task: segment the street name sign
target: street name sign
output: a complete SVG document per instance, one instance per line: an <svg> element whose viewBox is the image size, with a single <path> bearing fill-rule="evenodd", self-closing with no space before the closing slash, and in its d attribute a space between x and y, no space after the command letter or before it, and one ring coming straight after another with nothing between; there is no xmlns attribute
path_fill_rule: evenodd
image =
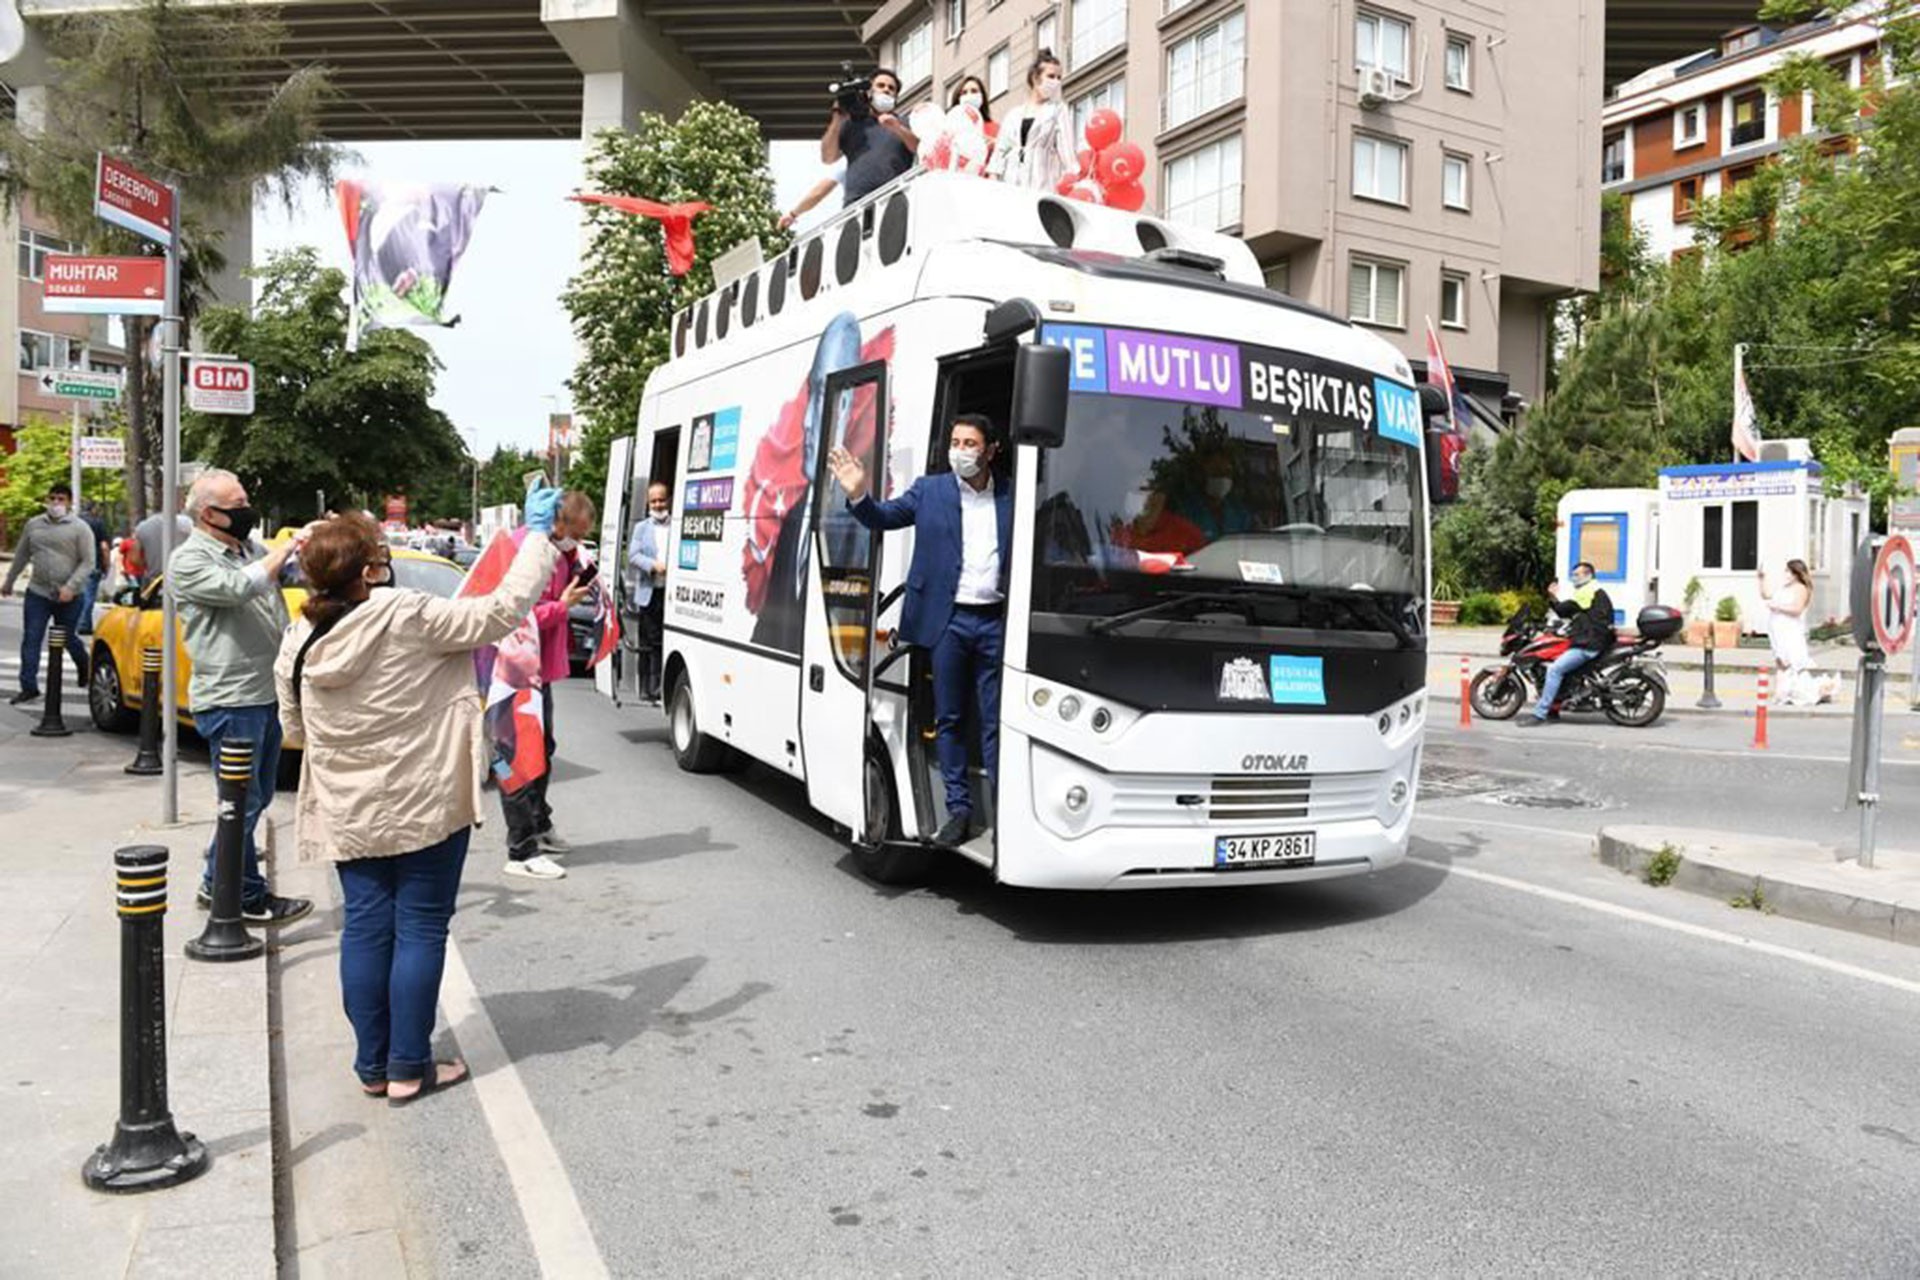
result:
<svg viewBox="0 0 1920 1280"><path fill-rule="evenodd" d="M121 394L121 375L80 370L41 368L34 372L36 388L44 395L80 400L116 401Z"/></svg>
<svg viewBox="0 0 1920 1280"><path fill-rule="evenodd" d="M58 314L107 314L160 316L164 313L165 258L48 255L43 275L43 310Z"/></svg>
<svg viewBox="0 0 1920 1280"><path fill-rule="evenodd" d="M255 411L255 383L253 366L246 362L197 358L190 360L188 368L188 407L197 412L218 414L249 415Z"/></svg>
<svg viewBox="0 0 1920 1280"><path fill-rule="evenodd" d="M82 468L99 469L122 469L125 464L124 441L120 436L81 436L79 446L79 461Z"/></svg>
<svg viewBox="0 0 1920 1280"><path fill-rule="evenodd" d="M172 193L166 185L148 177L125 162L102 153L98 156L95 212L100 218L170 248L172 244L176 222Z"/></svg>

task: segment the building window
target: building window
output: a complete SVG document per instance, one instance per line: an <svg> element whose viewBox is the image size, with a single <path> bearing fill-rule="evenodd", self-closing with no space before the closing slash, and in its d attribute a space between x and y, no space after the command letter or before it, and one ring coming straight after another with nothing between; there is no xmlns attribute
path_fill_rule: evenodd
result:
<svg viewBox="0 0 1920 1280"><path fill-rule="evenodd" d="M1470 157L1457 153L1443 153L1443 203L1447 208L1464 211L1470 209L1470 184L1471 162Z"/></svg>
<svg viewBox="0 0 1920 1280"><path fill-rule="evenodd" d="M1126 0L1070 0L1071 42L1070 66L1078 68L1126 42Z"/></svg>
<svg viewBox="0 0 1920 1280"><path fill-rule="evenodd" d="M1061 48L1058 36L1058 27L1057 10L1051 10L1034 21L1035 51L1050 51L1057 55Z"/></svg>
<svg viewBox="0 0 1920 1280"><path fill-rule="evenodd" d="M1457 35L1449 35L1445 49L1445 84L1447 88L1463 92L1471 92L1471 59L1472 43L1469 38Z"/></svg>
<svg viewBox="0 0 1920 1280"><path fill-rule="evenodd" d="M955 40L964 32L966 22L965 0L945 0L947 40Z"/></svg>
<svg viewBox="0 0 1920 1280"><path fill-rule="evenodd" d="M1356 197L1402 205L1406 204L1406 171L1408 148L1405 143L1363 134L1355 134L1353 149L1353 193Z"/></svg>
<svg viewBox="0 0 1920 1280"><path fill-rule="evenodd" d="M1468 299L1468 275L1460 272L1442 271L1441 277L1440 299L1441 323L1443 327L1463 330L1468 327L1467 311Z"/></svg>
<svg viewBox="0 0 1920 1280"><path fill-rule="evenodd" d="M988 55L986 69L986 93L990 100L1006 93L1010 84L1010 52L1009 47L1003 46Z"/></svg>
<svg viewBox="0 0 1920 1280"><path fill-rule="evenodd" d="M19 254L19 272L22 277L35 281L43 280L47 254L66 255L78 253L78 246L41 232L22 227L19 232L18 242Z"/></svg>
<svg viewBox="0 0 1920 1280"><path fill-rule="evenodd" d="M1676 222L1690 221L1695 215L1700 197L1701 185L1701 177L1695 176L1677 181L1674 186L1674 196L1673 217Z"/></svg>
<svg viewBox="0 0 1920 1280"><path fill-rule="evenodd" d="M1705 141L1705 103L1695 102L1680 107L1674 114L1674 146L1676 150L1699 145Z"/></svg>
<svg viewBox="0 0 1920 1280"><path fill-rule="evenodd" d="M1163 174L1165 215L1169 221L1212 231L1238 224L1241 214L1242 138L1237 133L1165 163Z"/></svg>
<svg viewBox="0 0 1920 1280"><path fill-rule="evenodd" d="M81 367L84 353L83 344L70 336L22 328L19 332L19 368L21 372L31 372L41 368L66 369Z"/></svg>
<svg viewBox="0 0 1920 1280"><path fill-rule="evenodd" d="M1725 509L1724 504L1713 504L1702 508L1702 567L1708 569L1724 569Z"/></svg>
<svg viewBox="0 0 1920 1280"><path fill-rule="evenodd" d="M1356 18L1355 37L1357 68L1383 68L1401 82L1411 83L1410 51L1412 42L1412 24L1403 19L1361 9Z"/></svg>
<svg viewBox="0 0 1920 1280"><path fill-rule="evenodd" d="M1750 182L1757 176L1758 166L1751 164L1727 170L1722 176L1721 187L1722 196L1728 195Z"/></svg>
<svg viewBox="0 0 1920 1280"><path fill-rule="evenodd" d="M1115 78L1077 98L1071 103L1073 136L1077 144L1084 140L1084 132L1088 117L1095 111L1104 108L1112 109L1124 119L1126 98L1124 78Z"/></svg>
<svg viewBox="0 0 1920 1280"><path fill-rule="evenodd" d="M1393 328L1403 328L1404 266L1355 256L1350 267L1349 292L1349 318L1357 322Z"/></svg>
<svg viewBox="0 0 1920 1280"><path fill-rule="evenodd" d="M1264 281L1268 289L1284 295L1291 295L1291 258L1281 258L1264 268Z"/></svg>
<svg viewBox="0 0 1920 1280"><path fill-rule="evenodd" d="M118 362L97 357L89 353L86 362L88 370L92 372L124 377L124 365Z"/></svg>
<svg viewBox="0 0 1920 1280"><path fill-rule="evenodd" d="M932 76L932 23L929 19L901 35L897 44L895 69L900 77L902 91L909 89Z"/></svg>
<svg viewBox="0 0 1920 1280"><path fill-rule="evenodd" d="M1764 141L1767 135L1767 107L1765 90L1757 88L1734 94L1731 100L1729 144L1735 148Z"/></svg>
<svg viewBox="0 0 1920 1280"><path fill-rule="evenodd" d="M1761 33L1758 27L1749 27L1736 30L1727 34L1723 39L1721 46L1721 56L1731 56L1760 47Z"/></svg>
<svg viewBox="0 0 1920 1280"><path fill-rule="evenodd" d="M1167 52L1167 88L1163 128L1174 127L1243 96L1245 58L1244 37L1245 18L1242 10L1172 45Z"/></svg>
<svg viewBox="0 0 1920 1280"><path fill-rule="evenodd" d="M1603 140L1602 184L1617 183L1627 178L1627 143L1624 131L1607 134Z"/></svg>
<svg viewBox="0 0 1920 1280"><path fill-rule="evenodd" d="M1758 568L1758 502L1752 499L1732 502L1731 536L1728 568L1732 571L1752 571Z"/></svg>

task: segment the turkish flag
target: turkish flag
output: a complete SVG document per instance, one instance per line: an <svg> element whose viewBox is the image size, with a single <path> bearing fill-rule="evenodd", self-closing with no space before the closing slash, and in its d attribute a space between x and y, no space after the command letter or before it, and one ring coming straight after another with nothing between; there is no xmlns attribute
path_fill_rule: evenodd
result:
<svg viewBox="0 0 1920 1280"><path fill-rule="evenodd" d="M710 210L711 206L704 202L689 202L665 204L641 197L595 194L574 194L568 198L575 202L601 204L631 215L653 218L662 224L670 273L683 277L691 269L696 251L691 220L699 214Z"/></svg>

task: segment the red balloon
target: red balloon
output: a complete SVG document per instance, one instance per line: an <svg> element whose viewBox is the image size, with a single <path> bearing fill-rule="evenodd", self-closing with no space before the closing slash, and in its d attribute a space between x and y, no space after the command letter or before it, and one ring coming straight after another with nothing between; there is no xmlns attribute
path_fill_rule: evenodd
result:
<svg viewBox="0 0 1920 1280"><path fill-rule="evenodd" d="M1094 204L1103 203L1100 191L1091 184L1084 182L1077 182L1066 193L1068 198Z"/></svg>
<svg viewBox="0 0 1920 1280"><path fill-rule="evenodd" d="M1096 153L1091 149L1081 149L1078 153L1079 168L1076 177L1086 177L1092 173L1096 157Z"/></svg>
<svg viewBox="0 0 1920 1280"><path fill-rule="evenodd" d="M1110 186L1139 182L1145 171L1145 155L1138 145L1129 141L1123 141L1115 145L1102 154L1109 176L1102 175L1103 184Z"/></svg>
<svg viewBox="0 0 1920 1280"><path fill-rule="evenodd" d="M1107 186L1104 191L1105 203L1114 208L1129 212L1135 212L1142 208L1145 202L1145 190L1137 181Z"/></svg>
<svg viewBox="0 0 1920 1280"><path fill-rule="evenodd" d="M1085 136L1088 146L1096 152L1103 150L1118 141L1122 134L1122 121L1118 113L1109 108L1100 108L1091 114L1085 127Z"/></svg>
<svg viewBox="0 0 1920 1280"><path fill-rule="evenodd" d="M1063 196L1068 196L1080 180L1077 176L1069 175L1062 178L1056 185L1056 192Z"/></svg>

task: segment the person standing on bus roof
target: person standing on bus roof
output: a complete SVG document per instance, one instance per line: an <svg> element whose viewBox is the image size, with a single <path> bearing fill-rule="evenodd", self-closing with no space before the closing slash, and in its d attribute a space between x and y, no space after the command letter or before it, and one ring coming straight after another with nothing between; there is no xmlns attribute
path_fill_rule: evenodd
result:
<svg viewBox="0 0 1920 1280"><path fill-rule="evenodd" d="M983 415L961 414L951 421L948 456L951 473L922 475L900 498L876 501L868 491L865 467L842 447L833 449L828 462L846 495L854 519L876 532L914 526L917 531L904 601L901 635L907 643L927 649L932 656L936 723L936 750L944 780L948 817L934 839L941 845L958 846L968 837L973 807L962 728L968 696L976 692L982 751L990 783L997 783L997 734L1012 507L1011 483L992 472L996 448L991 421Z"/></svg>

